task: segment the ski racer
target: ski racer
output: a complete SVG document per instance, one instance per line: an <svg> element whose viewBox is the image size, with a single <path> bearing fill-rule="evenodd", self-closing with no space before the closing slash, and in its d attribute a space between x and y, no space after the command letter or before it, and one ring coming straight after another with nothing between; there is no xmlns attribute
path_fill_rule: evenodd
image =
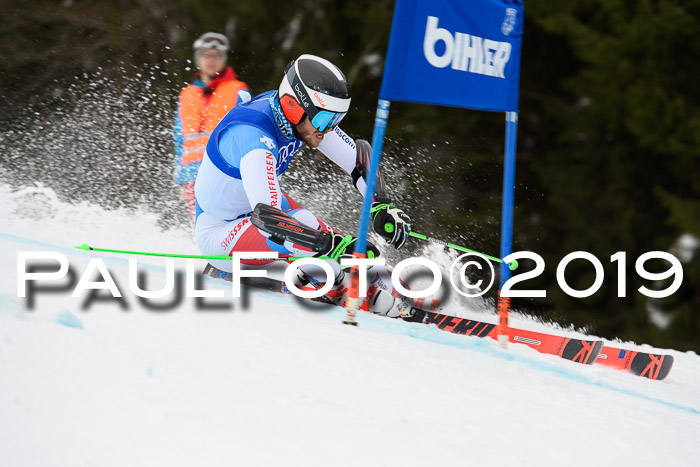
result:
<svg viewBox="0 0 700 467"><path fill-rule="evenodd" d="M280 178L303 145L319 150L348 174L355 188L364 196L371 149L367 142L350 138L338 125L349 110L351 100L349 84L341 70L327 60L313 55L304 54L287 66L279 89L263 93L231 110L215 128L209 140L195 183L196 207L195 237L199 248L206 255L230 255L236 252L262 252L277 251L280 257L299 256L324 256L335 274L334 287L326 296L338 304L343 303L347 292L344 282L345 275L338 262L343 256L352 254L356 238L339 233L284 193L280 186ZM379 175L371 213L373 225L377 233L397 249L403 246L411 229L410 217L392 204L383 181ZM392 296L391 281L385 268L375 266L368 273L370 284L368 295L374 312L396 317L406 308L399 298ZM318 288L326 282L326 273L317 266L306 265L299 268L295 281L297 286ZM231 272L231 262L212 260L207 270ZM368 251L379 253L373 245L368 244Z"/></svg>
<svg viewBox="0 0 700 467"><path fill-rule="evenodd" d="M193 219L195 214L194 191L194 183L208 139L218 122L236 105L250 100L252 96L246 83L238 80L235 72L231 66L227 66L227 52L231 49L227 36L212 32L208 32L199 37L193 44L194 60L198 69L191 83L180 92L174 132L176 161L173 176L175 181L180 187L180 194L186 202Z"/></svg>

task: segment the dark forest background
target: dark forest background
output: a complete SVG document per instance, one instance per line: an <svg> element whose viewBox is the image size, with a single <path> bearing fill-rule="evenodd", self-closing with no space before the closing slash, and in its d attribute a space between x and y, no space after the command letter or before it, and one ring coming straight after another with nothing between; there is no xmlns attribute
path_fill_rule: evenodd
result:
<svg viewBox="0 0 700 467"><path fill-rule="evenodd" d="M700 352L700 86L700 0L573 0L565 2L530 0L525 3L526 18L522 61L516 188L514 251L533 250L546 260L545 274L526 283L528 288L547 288L547 299L518 300L515 307L545 319L583 327L599 335ZM229 61L255 94L277 87L285 64L303 52L324 56L345 70L353 89L353 105L342 127L353 136L370 139L395 2L387 0L330 1L117 0L1 1L0 8L0 131L5 148L22 141L22 128L31 109L80 108L79 83L95 82L105 96L134 91L133 81L142 83L145 96L156 96L161 112L141 103L159 129L170 124L179 91L192 76L192 41L204 31L224 32L233 41ZM392 102L385 151L392 166L415 185L419 198L404 201L418 231L478 250L498 255L504 130L504 114ZM606 266L603 288L588 299L573 299L562 292L555 282L556 265L566 254L580 250L591 252ZM638 287L664 288L670 281L655 284L638 277L634 263L641 254L656 250L672 252L682 261L685 275L681 289L667 299L651 300L637 291ZM576 289L586 289L593 281L592 266L579 260L567 268L567 281ZM627 298L617 298L618 267L609 257L619 251L627 252ZM168 160L173 149L164 143L153 149L155 162ZM669 266L661 260L647 269L661 271ZM0 162L11 165L4 150ZM533 267L524 260L520 272ZM168 177L167 167L156 174Z"/></svg>

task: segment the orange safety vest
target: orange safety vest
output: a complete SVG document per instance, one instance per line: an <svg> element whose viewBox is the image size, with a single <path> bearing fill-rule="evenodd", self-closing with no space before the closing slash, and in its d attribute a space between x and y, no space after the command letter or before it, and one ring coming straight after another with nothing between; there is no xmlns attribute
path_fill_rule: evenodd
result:
<svg viewBox="0 0 700 467"><path fill-rule="evenodd" d="M218 123L237 103L239 90L249 89L245 82L237 80L236 76L231 67L227 67L223 75L210 83L214 85L211 92L195 84L189 85L180 92L179 107L179 113L183 142L182 155L179 162L182 166L202 160L209 137Z"/></svg>

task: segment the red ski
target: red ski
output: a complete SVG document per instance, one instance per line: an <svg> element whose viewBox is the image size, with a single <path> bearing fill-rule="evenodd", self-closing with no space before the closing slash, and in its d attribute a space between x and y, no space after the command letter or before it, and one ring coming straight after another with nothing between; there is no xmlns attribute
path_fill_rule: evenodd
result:
<svg viewBox="0 0 700 467"><path fill-rule="evenodd" d="M603 346L603 340L584 340L513 328L509 328L509 341L526 345L542 353L555 355L565 359L584 364L593 364ZM487 323L418 309L414 307L415 315L411 320L435 325L440 329L451 333L481 337L490 337L497 340L497 329L495 324ZM420 318L424 312L424 318Z"/></svg>
<svg viewBox="0 0 700 467"><path fill-rule="evenodd" d="M608 346L603 346L595 362L596 364L627 372L635 375L644 377L655 380L662 380L667 377L674 363L674 357L670 355L658 354L652 354L644 352L628 350L620 348Z"/></svg>

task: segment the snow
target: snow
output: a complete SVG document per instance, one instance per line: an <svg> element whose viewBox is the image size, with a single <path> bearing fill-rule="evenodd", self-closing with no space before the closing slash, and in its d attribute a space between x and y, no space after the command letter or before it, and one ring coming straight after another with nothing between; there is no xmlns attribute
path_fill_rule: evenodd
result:
<svg viewBox="0 0 700 467"><path fill-rule="evenodd" d="M361 313L358 327L343 326L343 310L295 301L289 297L253 291L245 302L231 297L229 285L205 278L206 289L223 291L227 299L205 299L209 303L229 303L230 310L208 310L190 297L160 312L144 307L128 289L128 256L80 251L72 248L85 242L95 247L197 254L188 231L177 229L161 230L156 214L125 209L105 209L95 204L60 202L48 187L30 187L21 192L0 184L0 243L7 259L0 264L0 463L4 466L60 466L387 465L697 465L700 452L700 358L693 353L669 351L677 360L667 380L651 381L605 368L579 365L517 345L501 350L495 341L448 334L437 329ZM69 296L72 290L38 294L33 312L17 294L17 255L21 251L51 251L65 254L78 279L94 257L102 260L122 291L129 310L124 310L114 301L90 301ZM139 258L139 267L147 273L149 290L165 284L163 258ZM449 312L495 322L494 313L457 302ZM514 326L577 336L573 331L551 328L519 316ZM442 261L438 248L430 259Z"/></svg>

